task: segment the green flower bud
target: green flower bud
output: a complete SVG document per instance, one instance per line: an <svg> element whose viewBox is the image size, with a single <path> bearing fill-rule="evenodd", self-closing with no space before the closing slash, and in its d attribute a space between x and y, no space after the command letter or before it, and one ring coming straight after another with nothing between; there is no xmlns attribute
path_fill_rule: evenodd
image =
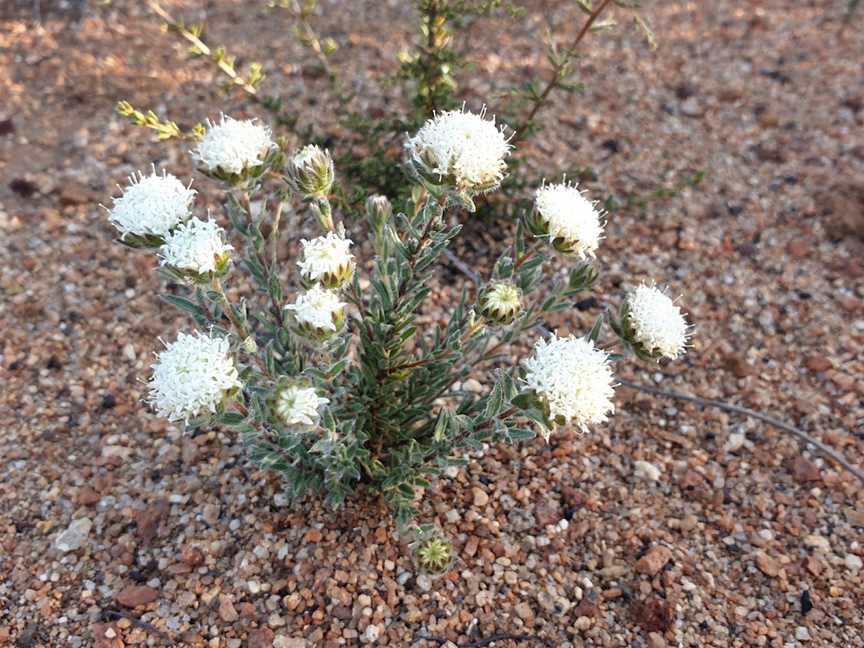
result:
<svg viewBox="0 0 864 648"><path fill-rule="evenodd" d="M335 178L334 162L328 152L315 145L307 145L298 151L293 157L289 159L286 168L286 180L293 190L305 198L323 200L330 194Z"/></svg>
<svg viewBox="0 0 864 648"><path fill-rule="evenodd" d="M366 215L372 225L377 231L379 223L382 228L383 225L391 220L393 212L392 204L385 196L379 195L372 195L367 198L365 205Z"/></svg>
<svg viewBox="0 0 864 648"><path fill-rule="evenodd" d="M522 310L521 297L521 292L518 287L510 282L503 281L490 284L481 294L478 301L479 311L481 315L492 323L504 325L510 324L518 317Z"/></svg>

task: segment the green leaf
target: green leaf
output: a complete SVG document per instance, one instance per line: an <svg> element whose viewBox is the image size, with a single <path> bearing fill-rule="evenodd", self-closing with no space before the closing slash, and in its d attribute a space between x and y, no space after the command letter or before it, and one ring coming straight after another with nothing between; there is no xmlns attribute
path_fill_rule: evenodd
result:
<svg viewBox="0 0 864 648"><path fill-rule="evenodd" d="M159 297L164 301L192 315L197 318L202 318L206 316L202 308L196 303L184 297L174 295L164 294Z"/></svg>
<svg viewBox="0 0 864 648"><path fill-rule="evenodd" d="M504 408L505 404L505 388L503 382L500 380L495 383L490 394L487 399L483 417L489 419L496 417Z"/></svg>
<svg viewBox="0 0 864 648"><path fill-rule="evenodd" d="M532 439L536 437L536 431L529 428L509 428L506 434L510 442L515 442Z"/></svg>
<svg viewBox="0 0 864 648"><path fill-rule="evenodd" d="M588 336L589 340L596 343L599 338L601 331L604 318L602 315L599 315Z"/></svg>
<svg viewBox="0 0 864 648"><path fill-rule="evenodd" d="M238 412L225 412L217 417L214 424L230 427L236 427L246 423L246 417Z"/></svg>
<svg viewBox="0 0 864 648"><path fill-rule="evenodd" d="M512 257L508 252L504 252L498 259L493 270L493 277L500 279L507 279L511 277L514 263Z"/></svg>
<svg viewBox="0 0 864 648"><path fill-rule="evenodd" d="M511 404L523 410L533 409L537 407L540 400L538 395L532 389L519 394L511 399Z"/></svg>
<svg viewBox="0 0 864 648"><path fill-rule="evenodd" d="M267 272L261 263L252 257L248 257L244 259L243 264L256 281L259 286L265 287L265 289L269 289L269 286L267 278Z"/></svg>
<svg viewBox="0 0 864 648"><path fill-rule="evenodd" d="M476 207L471 197L466 194L459 192L452 192L448 195L449 201L448 201L451 206L461 208L470 213L474 213L476 211Z"/></svg>

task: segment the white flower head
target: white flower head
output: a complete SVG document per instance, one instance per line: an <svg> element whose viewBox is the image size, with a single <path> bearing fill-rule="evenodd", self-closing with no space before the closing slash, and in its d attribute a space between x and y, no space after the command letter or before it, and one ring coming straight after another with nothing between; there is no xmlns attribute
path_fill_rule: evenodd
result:
<svg viewBox="0 0 864 648"><path fill-rule="evenodd" d="M607 353L597 348L589 339L572 336L561 338L554 334L547 340L541 339L536 343L533 356L522 362L527 371L524 381L532 389L548 403L551 419L560 423L571 423L586 431L589 425L603 423L615 408L611 400L614 394L613 377Z"/></svg>
<svg viewBox="0 0 864 648"><path fill-rule="evenodd" d="M344 314L343 310L346 304L340 301L338 294L334 291L323 288L318 284L316 284L304 293L299 295L293 304L288 305L284 308L293 312L294 317L301 328L308 332L320 335L327 335L337 332L344 320Z"/></svg>
<svg viewBox="0 0 864 648"><path fill-rule="evenodd" d="M232 246L223 241L224 230L214 221L210 220L205 221L195 218L179 226L167 239L160 252L160 264L182 270L186 270L199 274L211 273L224 268L227 263Z"/></svg>
<svg viewBox="0 0 864 648"><path fill-rule="evenodd" d="M319 409L329 403L329 399L319 396L314 387L306 387L297 384L284 387L276 394L275 409L276 413L283 422L288 425L304 425L313 426L317 424L319 419Z"/></svg>
<svg viewBox="0 0 864 648"><path fill-rule="evenodd" d="M541 186L535 193L535 206L540 219L532 228L534 235L547 236L559 251L575 255L581 258L594 257L602 236L604 225L601 212L577 187L566 182Z"/></svg>
<svg viewBox="0 0 864 648"><path fill-rule="evenodd" d="M206 171L239 174L245 170L262 164L267 154L274 146L269 128L257 123L255 119L245 120L237 120L222 114L220 122L214 124L208 120L208 127L203 137L192 153L194 159L199 162Z"/></svg>
<svg viewBox="0 0 864 648"><path fill-rule="evenodd" d="M352 277L355 265L354 258L349 249L352 241L333 232L329 233L311 240L302 239L302 259L297 263L304 278L310 281L319 281L329 288L338 288Z"/></svg>
<svg viewBox="0 0 864 648"><path fill-rule="evenodd" d="M651 284L642 284L628 294L626 301L627 319L627 328L632 335L633 340L648 356L675 359L684 352L690 334L688 325L679 307L662 290Z"/></svg>
<svg viewBox="0 0 864 648"><path fill-rule="evenodd" d="M474 193L481 193L497 188L504 176L506 169L505 158L509 155L511 147L507 137L496 124L494 118L485 120L485 108L478 114L463 110L453 110L440 113L426 122L420 130L405 145L412 162L420 171L454 183L457 189Z"/></svg>
<svg viewBox="0 0 864 648"><path fill-rule="evenodd" d="M197 331L192 334L180 333L176 341L168 345L158 356L149 385L149 401L159 414L171 420L187 420L206 412L213 413L229 391L241 386L227 340Z"/></svg>
<svg viewBox="0 0 864 648"><path fill-rule="evenodd" d="M118 230L124 239L127 235L164 237L180 223L188 219L196 192L172 175L163 172L159 175L154 167L150 175L144 175L140 172L134 173L129 177L129 183L119 198L113 198L113 205L109 212L109 220Z"/></svg>

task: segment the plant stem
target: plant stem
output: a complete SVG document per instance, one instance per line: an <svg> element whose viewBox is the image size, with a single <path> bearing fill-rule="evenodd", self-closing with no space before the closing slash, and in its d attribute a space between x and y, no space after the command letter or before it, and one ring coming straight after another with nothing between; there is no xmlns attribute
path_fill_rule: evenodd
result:
<svg viewBox="0 0 864 648"><path fill-rule="evenodd" d="M255 99L260 101L256 88L240 76L231 65L215 54L213 50L202 40L182 24L176 20L155 0L145 0L148 7L167 23L169 27L178 33L218 66L221 72L227 76L233 83Z"/></svg>
<svg viewBox="0 0 864 648"><path fill-rule="evenodd" d="M279 229L281 220L281 216L285 205L284 201L280 200L276 208L273 219L270 235L270 239L272 247L271 258L271 269L278 269L278 257Z"/></svg>
<svg viewBox="0 0 864 648"><path fill-rule="evenodd" d="M248 331L236 315L232 306L228 298L221 281L219 278L213 278L212 283L212 289L220 296L220 304L224 313L228 318L240 338L241 344L249 335Z"/></svg>
<svg viewBox="0 0 864 648"><path fill-rule="evenodd" d="M612 0L603 0L589 16L559 64L555 66L553 73L542 93L534 99L532 107L525 119L516 130L510 141L514 145L524 137L526 131L531 125L535 116L546 103L551 92L557 88L563 79L563 73L580 43L602 12L611 4Z"/></svg>
<svg viewBox="0 0 864 648"><path fill-rule="evenodd" d="M333 232L335 230L335 226L332 215L332 206L330 201L327 197L316 200L317 209L315 212L321 226L325 233Z"/></svg>
<svg viewBox="0 0 864 648"><path fill-rule="evenodd" d="M497 416L486 420L475 428L474 432L485 429L492 426L494 420L503 420L508 418L519 411L519 408L515 406L512 406Z"/></svg>
<svg viewBox="0 0 864 648"><path fill-rule="evenodd" d="M437 108L435 97L435 93L433 89L435 83L434 78L437 74L433 67L435 64L433 52L436 50L437 38L438 2L437 0L430 0L427 16L427 44L426 61L423 80L426 85L427 99L427 118L433 116Z"/></svg>
<svg viewBox="0 0 864 648"><path fill-rule="evenodd" d="M264 288L268 295L271 313L278 326L284 326L284 316L282 308L277 302L270 289L270 284L271 277L278 276L278 229L284 204L281 200L277 207L272 230L270 236L272 240L272 263L268 264L264 257L254 244L247 242L247 248L267 274L267 284ZM256 227L251 207L251 199L248 190L242 190L240 194L239 202L246 216L247 223L250 231Z"/></svg>
<svg viewBox="0 0 864 648"><path fill-rule="evenodd" d="M538 248L536 245L529 249L515 261L513 268L514 272L519 269L522 265L536 254Z"/></svg>

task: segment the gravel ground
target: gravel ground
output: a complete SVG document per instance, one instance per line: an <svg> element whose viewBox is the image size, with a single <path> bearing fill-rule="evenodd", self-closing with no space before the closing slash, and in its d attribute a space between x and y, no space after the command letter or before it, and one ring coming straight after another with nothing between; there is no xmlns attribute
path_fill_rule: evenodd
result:
<svg viewBox="0 0 864 648"><path fill-rule="evenodd" d="M863 644L864 506L861 484L776 430L713 410L619 389L615 420L585 436L557 433L550 442L489 448L458 474L437 480L424 498L421 518L437 523L459 549L453 569L438 579L421 573L380 503L359 497L335 514L313 500L287 506L275 477L251 468L229 434L217 430L192 437L148 413L140 402L157 335L171 338L182 322L155 300L154 258L112 246L110 229L99 207L128 173L153 161L185 176L190 166L184 146L156 144L111 113L118 98L157 108L185 125L221 110L242 115L249 106L215 94L206 63L177 66L185 49L134 6L91 8L80 23L70 23L43 1L44 23L29 27L15 10L0 23L0 296L0 426L0 646L139 646L249 647L482 645L497 634L524 636L496 641L496 646L854 646ZM844 2L738 1L646 3L662 47L652 53L631 29L586 41L583 94L555 99L544 133L530 146L537 174L589 164L598 176L588 187L599 196L638 197L612 215L600 257L599 296L611 300L636 281L655 276L681 294L698 329L687 359L660 369L624 367L621 376L778 414L864 465L864 264L864 41L857 26L837 37ZM319 97L324 81L308 72L288 30L265 9L224 0L165 4L191 21L207 17L210 36L247 60L261 50L275 53L267 73L305 122L332 127ZM404 2L340 3L329 1L327 31L344 45L339 56L371 110L384 94L374 75L393 71L392 52L411 36ZM548 18L563 38L579 29L571 2L537 2L524 26L491 19L475 26L475 62L482 73L518 80L541 61L538 33ZM600 310L591 302L549 324L561 330L584 330ZM472 227L461 244L481 269L488 263L488 233ZM639 200L701 171L703 183L643 204ZM482 81L464 92L469 105L488 99L490 85ZM452 299L448 287L439 288L431 317ZM219 197L201 180L198 187L215 208Z"/></svg>

